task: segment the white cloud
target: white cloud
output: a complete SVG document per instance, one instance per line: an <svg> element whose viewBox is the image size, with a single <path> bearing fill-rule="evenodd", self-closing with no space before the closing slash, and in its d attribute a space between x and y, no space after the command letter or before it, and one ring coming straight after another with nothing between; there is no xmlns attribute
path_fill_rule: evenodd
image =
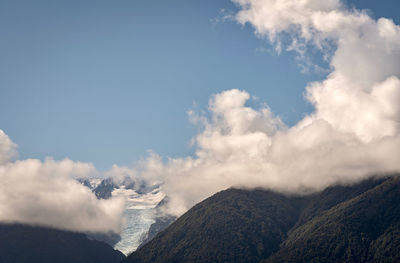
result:
<svg viewBox="0 0 400 263"><path fill-rule="evenodd" d="M210 117L189 112L191 119L201 125L204 130L194 138L196 153L193 157L168 159L164 164L161 157L153 154L133 168L114 166L109 174L120 180L126 176L146 179L152 183L161 181L163 190L171 200L166 212L179 215L196 203L214 193L232 186L251 187L262 187L279 191L300 192L320 190L330 185L340 183L351 183L373 175L400 171L400 28L390 20L383 18L375 20L362 11L349 10L338 0L234 0L240 9L235 18L241 23L248 23L255 28L256 35L269 40L279 49L284 48L288 38L292 41L285 48L300 53L299 59L306 58L309 47L320 50L329 63L331 71L325 80L308 84L305 97L315 106L316 110L292 127L286 127L278 117L266 106L256 109L246 106L251 95L244 91L230 90L212 96L209 102ZM56 162L52 160L45 161L29 160L9 162L14 145L0 150L1 159L0 178L3 182L13 182L10 187L0 186L0 215L8 215L8 219L60 226L65 224L70 229L90 230L103 229L118 229L122 208L117 200L99 201L86 189L70 179L72 175L81 177L91 172L90 167L69 161ZM0 145L11 145L8 138L0 135ZM79 216L70 222L65 222L75 214Z"/></svg>
<svg viewBox="0 0 400 263"><path fill-rule="evenodd" d="M304 192L320 190L330 185L340 183L351 183L372 175L400 171L400 136L386 136L366 142L359 138L356 133L342 132L325 120L307 117L295 127L287 128L266 107L257 110L246 107L244 98L248 99L249 95L245 91L231 90L214 96L210 101L211 119L206 124L204 130L195 138L197 149L195 157L171 159L164 165L159 157L153 155L149 160L150 165L145 169L147 176L163 178L163 191L170 197L171 201L167 212L178 215L184 212L194 204L216 192L232 186L245 187L261 187L286 192Z"/></svg>
<svg viewBox="0 0 400 263"><path fill-rule="evenodd" d="M4 164L15 158L17 154L17 147L5 133L1 130L0 131L0 165Z"/></svg>
<svg viewBox="0 0 400 263"><path fill-rule="evenodd" d="M95 172L93 165L88 163L74 162L68 159L57 161L47 158L44 162L34 159L18 160L14 162L9 162L10 158L3 158L4 162L0 166L0 222L14 222L45 226L74 231L87 232L109 232L120 233L122 216L124 208L124 201L120 199L100 200L87 188L77 182L76 178L87 177ZM1 138L0 153L8 152L14 153L15 146L1 130L0 132ZM4 156L13 156L8 154Z"/></svg>
<svg viewBox="0 0 400 263"><path fill-rule="evenodd" d="M285 36L289 36L298 46L297 50L304 50L302 45L306 43L324 51L328 45L335 45L335 50L330 61L332 71L326 80L311 84L307 89L307 97L314 106L316 110L312 117L314 119L323 119L340 131L354 133L364 141L381 138L385 136L398 134L399 130L400 94L400 82L398 78L400 74L400 27L394 24L392 20L381 18L375 21L364 12L355 10L347 10L339 0L323 1L304 0L300 1L286 0L234 0L241 8L236 17L240 23L250 23L255 29L257 34L262 37L267 37L277 43Z"/></svg>
<svg viewBox="0 0 400 263"><path fill-rule="evenodd" d="M147 174L161 178L164 182L163 189L171 199L168 213L181 214L197 202L218 191L232 186L261 187L282 191L299 192L320 190L330 185L340 183L351 183L373 175L400 171L400 28L388 19L382 18L375 20L362 11L350 10L338 0L232 0L238 4L240 10L235 17L242 24L247 23L254 27L257 36L268 39L280 50L290 39L286 49L298 52L300 58L306 59L308 48L319 49L329 64L331 71L325 80L308 84L306 97L316 109L293 127L287 127L265 107L255 109L245 106L251 95L244 91L230 90L213 96L209 102L210 119L190 112L191 118L203 124L204 130L195 137L196 156L169 160L163 165L159 158L150 157L150 163L158 162L157 169L148 169Z"/></svg>

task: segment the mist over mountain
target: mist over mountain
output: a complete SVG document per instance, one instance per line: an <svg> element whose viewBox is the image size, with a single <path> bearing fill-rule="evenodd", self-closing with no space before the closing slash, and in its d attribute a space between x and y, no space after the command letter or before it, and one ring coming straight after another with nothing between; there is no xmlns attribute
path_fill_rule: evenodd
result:
<svg viewBox="0 0 400 263"><path fill-rule="evenodd" d="M163 198L163 194L160 190L160 186L156 184L150 185L145 181L125 175L123 176L116 176L104 178L92 178L78 179L77 181L92 191L98 199L122 198L125 200L124 223L120 233L107 232L109 233L97 233L87 232L86 234L92 239L103 241L124 253L127 254L135 250L141 244L155 236L155 234L167 227L176 218L171 216L165 215L161 209L165 203L167 198Z"/></svg>
<svg viewBox="0 0 400 263"><path fill-rule="evenodd" d="M30 129L20 130L18 125L0 132L0 262L25 262L29 260L42 262L115 262L124 257L99 239L127 254L141 247L127 258L127 262L400 262L399 176L386 176L400 173L400 27L390 18L376 17L369 11L356 9L341 0L230 0L232 10L221 10L219 17L210 23L233 23L254 31L254 35L277 54L289 52L303 73L313 71L322 72L319 78L304 85L303 96L311 108L295 123L288 124L266 102L275 98L257 98L247 89L253 82L252 68L237 75L249 77L239 85L224 85L224 81L211 78L212 87L207 87L208 104L187 111L188 118L198 130L191 140L192 154L164 156L150 150L147 158L137 160L131 165L113 165L109 170L101 171L90 162L73 159L91 160L91 156L77 154L84 146L69 152L70 158L45 157L46 149L24 149L19 159L17 141L22 133L30 140ZM121 90L135 90L129 95L140 98L148 80L158 80L170 75L166 70L169 65L154 74L152 64L157 65L163 56L158 54L159 42L151 41L135 48L144 60L135 67L128 63L114 71L135 79L129 72L145 76L139 90L122 81L120 85L134 88L115 88L116 78L101 92L88 88L86 102L92 101L92 95L96 94L113 104L99 103L108 120L104 122L108 131L113 131L127 123L136 125L139 132L143 127L137 121L155 122L153 108L148 112L139 107L126 109L118 103L123 99L125 106L136 105L117 92ZM1 47L10 58L1 70L9 68L21 74L32 73L38 63L57 56L59 50L48 47L60 41L65 55L75 49L67 42L86 36L79 23L92 23L91 16L69 14L72 23L63 24L72 33L64 44L62 34L37 42L41 34L65 32L61 27L45 30L58 16L41 19L34 32L12 32L10 36L31 36ZM30 108L19 103L25 114L37 107L50 117L41 124L49 128L62 112L65 120L57 123L72 123L70 102L82 97L78 91L58 105L53 93L62 98L50 84L49 92L35 95L35 90L22 89L25 93L19 94L20 89L7 88L8 96L15 102L28 98ZM162 83L163 92L140 105L152 105L165 100L174 101L183 91ZM105 8L101 5L98 11L116 14L104 30L125 36L112 22L122 22L121 9ZM115 54L99 38L102 34L87 34L93 43L102 43L108 52L103 52L103 47L84 44L88 49L83 54L101 51L105 54ZM189 72L174 72L176 80L185 84L185 77L202 80L197 68ZM85 113L98 111L84 107L75 112L74 118L86 125ZM23 19L10 20L16 13L4 16L9 25L18 24L31 25ZM32 77L39 81L53 65L47 64ZM13 116L21 109L13 108L4 115L10 124L17 121ZM110 136L97 141L97 144L118 139L116 133L110 132ZM107 110L117 106L122 116L109 116ZM140 118L125 118L127 109L134 109ZM80 134L81 126L67 125L70 132ZM32 126L39 126L23 114L19 116ZM92 74L81 74L80 81L91 75L99 78L95 68ZM231 66L223 60L221 71L228 72ZM173 60L185 55L177 47ZM8 51L27 43L33 44L14 52ZM67 76L62 67L57 67L56 75ZM201 94L186 91L192 101ZM185 52L195 53L190 45L184 45ZM61 140L59 135L48 130L54 140ZM21 57L23 62L14 64L15 54ZM88 11L75 7L63 9L67 13L71 10ZM157 19L149 23L156 26L165 22ZM195 65L197 61L187 60L184 66ZM167 144L163 136L159 136L155 141ZM185 41L186 33L180 32L178 38ZM13 72L12 78L26 79ZM93 22L92 29L104 28ZM8 87L14 79L9 79L3 86ZM267 90L272 84L267 81L263 84ZM69 156L65 151L53 156ZM20 8L8 3L14 12ZM29 53L37 48L44 53ZM286 78L285 68L279 77ZM96 150L84 149L88 155ZM148 54L140 51L149 46ZM165 29L167 39L172 31ZM187 20L175 24L187 25ZM166 119L163 125L172 125ZM188 10L177 8L180 13ZM44 101L51 103L41 107Z"/></svg>
<svg viewBox="0 0 400 263"><path fill-rule="evenodd" d="M91 163L75 162L69 159L58 161L48 157L43 161L36 159L15 160L17 146L11 140L4 132L0 130L0 182L0 201L0 222L38 225L77 232L107 233L112 232L118 234L121 228L124 200L116 198L105 200L96 198L92 191L78 182L76 178L86 178L91 176L96 172L94 167Z"/></svg>
<svg viewBox="0 0 400 263"><path fill-rule="evenodd" d="M230 189L222 191L196 205L132 254L124 261L124 255L102 242L90 240L83 234L32 226L0 224L0 262L8 263L39 262L121 262L197 262L395 262L400 259L400 188L400 174L387 177L377 177L352 185L339 185L330 187L321 192L305 195L284 194L262 189L249 190L243 189ZM159 203L161 208L168 200Z"/></svg>
<svg viewBox="0 0 400 263"><path fill-rule="evenodd" d="M224 21L234 21L245 27L249 26L254 29L255 36L267 42L277 53L292 52L303 71L321 69L309 59L317 53L326 64L324 78L307 84L304 90L304 97L314 109L290 127L266 104L260 103L258 107L256 101L248 91L237 88L216 93L211 96L207 107L201 110L188 110L189 118L199 127L199 131L192 141L196 154L186 157L165 159L153 153L142 166L140 174L152 180L156 178L162 182L164 192L171 200L164 212L178 217L195 204L214 193L230 187L261 188L287 193L306 193L320 191L332 185L358 182L377 174L394 173L400 171L400 103L400 52L400 27L388 18L374 18L369 12L349 7L344 1L336 0L323 1L233 0L238 10L225 13ZM269 88L267 81L264 87Z"/></svg>
<svg viewBox="0 0 400 263"><path fill-rule="evenodd" d="M140 160L130 167L116 165L101 174L105 177L111 177L113 182L104 182L95 192L100 199L88 188L76 182L76 178L87 178L99 173L92 164L68 159L58 161L51 158L18 160L17 145L1 130L0 135L0 179L9 183L0 185L0 196L4 201L0 207L0 221L35 224L73 231L119 233L123 225L124 198L109 198L116 181L129 177L134 183L143 182L148 186L158 185L171 200L163 210L166 215L179 216L201 200L217 192L230 187L261 188L287 193L306 193L319 191L339 183L355 183L376 174L394 173L400 171L400 124L399 120L400 114L400 56L398 50L400 39L400 27L389 18L375 18L365 11L351 8L341 0L317 1L286 1L282 6L278 0L233 0L237 8L222 18L224 22L232 21L254 29L255 36L265 41L279 53L287 51L296 53L296 60L304 70L315 65L308 60L310 53L319 54L328 66L324 79L310 83L304 89L305 98L314 109L298 122L289 126L267 105L261 102L257 106L251 93L238 88L212 93L206 110L188 110L190 120L199 127L199 132L193 139L194 155L178 158L166 158L151 152L149 158Z"/></svg>
<svg viewBox="0 0 400 263"><path fill-rule="evenodd" d="M196 205L153 239L128 257L125 262L396 262L400 254L400 239L398 226L400 222L400 177L396 175L385 179L372 179L350 186L335 186L315 194L303 196L286 195L266 190L249 190L231 189L220 192Z"/></svg>

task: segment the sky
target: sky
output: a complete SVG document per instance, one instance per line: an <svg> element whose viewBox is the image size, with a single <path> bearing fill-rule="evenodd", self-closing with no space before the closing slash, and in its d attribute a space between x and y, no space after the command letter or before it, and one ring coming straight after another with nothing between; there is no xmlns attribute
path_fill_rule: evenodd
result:
<svg viewBox="0 0 400 263"><path fill-rule="evenodd" d="M121 184L129 176L138 188L142 183L158 187L168 198L164 213L179 216L195 204L214 193L231 187L262 188L292 194L305 194L321 190L332 185L348 185L368 178L400 173L400 24L395 1L370 1L346 2L339 0L302 0L154 1L140 1L25 1L3 1L0 6L0 89L0 222L15 222L48 226L75 231L119 233L123 227L124 198L117 196L101 201L76 179L97 176L111 177L114 183Z"/></svg>
<svg viewBox="0 0 400 263"><path fill-rule="evenodd" d="M257 98L247 101L251 105L258 108L265 102L289 127L296 123L312 110L312 106L304 98L304 88L309 82L323 79L327 74L328 65L316 54L311 56L313 62L321 66L321 70L303 69L294 51L275 52L273 45L255 36L251 25L240 25L235 21L226 17L237 12L238 6L227 0L207 1L182 0L89 1L6 1L1 2L0 9L0 127L18 146L19 159L34 158L43 160L49 155L58 161L68 157L73 160L93 163L98 170L109 170L113 164L129 165L147 156L150 149L164 157L177 157L193 155L194 150L189 141L197 134L199 128L190 122L187 112L192 109L197 112L206 111L210 96L231 89L245 90ZM399 22L397 10L398 2L393 0L375 1L348 1L349 5L361 9L366 8L371 10L371 16L390 17Z"/></svg>

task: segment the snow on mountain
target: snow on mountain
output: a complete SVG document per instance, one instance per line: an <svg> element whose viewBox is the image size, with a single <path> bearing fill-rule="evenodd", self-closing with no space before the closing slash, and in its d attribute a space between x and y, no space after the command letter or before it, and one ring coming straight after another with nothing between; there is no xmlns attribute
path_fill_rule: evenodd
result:
<svg viewBox="0 0 400 263"><path fill-rule="evenodd" d="M135 250L140 245L142 236L146 235L150 227L154 222L154 209L159 202L163 199L165 195L157 189L145 194L138 194L135 190L122 188L115 189L112 193L112 197L124 197L126 201L126 209L124 213L125 220L125 226L121 234L121 240L116 244L114 248L119 250L126 255Z"/></svg>
<svg viewBox="0 0 400 263"><path fill-rule="evenodd" d="M140 244L143 238L147 233L151 225L155 222L154 218L155 214L155 208L166 195L160 191L159 186L155 185L146 185L142 183L135 183L129 177L119 182L115 182L110 178L101 179L97 178L91 178L78 181L92 190L99 199L107 199L113 197L124 197L126 206L124 214L125 224L120 236L119 242L114 245L114 248L119 250L126 255L135 250Z"/></svg>

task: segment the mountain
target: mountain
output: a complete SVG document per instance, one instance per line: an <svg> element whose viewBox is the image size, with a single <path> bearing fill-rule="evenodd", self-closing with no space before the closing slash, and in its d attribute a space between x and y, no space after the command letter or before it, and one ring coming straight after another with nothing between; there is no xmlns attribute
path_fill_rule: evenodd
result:
<svg viewBox="0 0 400 263"><path fill-rule="evenodd" d="M57 230L41 227L37 227L15 224L0 224L0 263L51 263L55 262L60 263L116 263L126 258L122 253L114 249L105 243L98 241L88 239L85 234Z"/></svg>
<svg viewBox="0 0 400 263"><path fill-rule="evenodd" d="M110 178L108 178L103 180L102 180L100 184L92 190L95 194L98 199L107 199L111 198L113 190L119 187L113 182L114 181Z"/></svg>
<svg viewBox="0 0 400 263"><path fill-rule="evenodd" d="M125 199L125 209L124 213L125 225L120 234L110 233L86 233L89 238L105 242L124 253L128 254L137 248L147 236L151 237L170 224L172 220L165 222L164 218L155 218L156 221L151 228L150 226L153 222L153 208L160 202L164 195L160 190L160 184L151 184L140 178L134 178L127 176L122 178L90 178L78 179L78 182L87 187L95 194L98 199L108 199L112 197L119 197Z"/></svg>
<svg viewBox="0 0 400 263"><path fill-rule="evenodd" d="M263 262L400 262L400 182L398 177L387 181L373 188L318 215L297 228L292 230L278 252Z"/></svg>
<svg viewBox="0 0 400 263"><path fill-rule="evenodd" d="M142 243L155 236L155 234L167 227L176 217L163 216L162 214L152 212L155 205L160 201L159 196L164 196L160 191L160 184L150 184L140 178L134 178L127 176L123 178L90 178L78 179L78 182L87 187L95 194L98 199L108 199L114 196L121 197L126 200L126 208L124 214L124 218L126 219L126 223L120 234L112 233L86 233L89 238L105 242L110 245L126 254L136 249ZM161 215L154 218L156 220L152 225L153 218L154 214Z"/></svg>
<svg viewBox="0 0 400 263"><path fill-rule="evenodd" d="M218 193L196 205L149 242L130 255L124 262L296 262L400 262L400 180L399 175L382 179L370 179L352 186L336 186L328 188L321 192L305 196L290 196L266 190L252 190L230 189Z"/></svg>
<svg viewBox="0 0 400 263"><path fill-rule="evenodd" d="M166 195L156 206L154 209L154 214L153 219L154 217L155 222L151 224L149 230L140 239L140 244L139 248L146 244L151 240L160 232L167 228L170 224L176 220L176 216L168 215L163 212L163 208L168 204L169 200L169 199Z"/></svg>
<svg viewBox="0 0 400 263"><path fill-rule="evenodd" d="M147 184L146 181L138 179L134 179L128 176L117 182L111 178L107 178L101 179L97 178L81 179L77 179L79 183L92 190L98 199L108 199L112 197L112 192L117 189L128 189L135 190L135 192L141 195L149 193L156 189L160 186L156 184L152 185Z"/></svg>

